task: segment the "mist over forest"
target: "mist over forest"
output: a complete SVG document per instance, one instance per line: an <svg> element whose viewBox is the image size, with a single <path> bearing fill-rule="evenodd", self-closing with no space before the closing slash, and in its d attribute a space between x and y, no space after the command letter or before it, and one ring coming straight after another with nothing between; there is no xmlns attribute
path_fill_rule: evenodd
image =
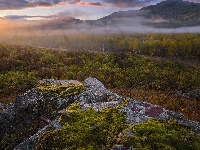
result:
<svg viewBox="0 0 200 150"><path fill-rule="evenodd" d="M190 27L185 26L173 28L155 27L149 25L155 23L167 23L168 21L158 17L159 18L149 19L144 16L148 11L139 12L140 10L138 11L123 12L126 13L125 17L120 15L114 16L109 19L103 19L92 21L85 21L69 17L57 18L53 20L39 21L32 22L28 21L24 23L24 21L20 22L21 21L5 21L2 25L1 23L2 28L0 28L2 33L1 37L6 35L37 35L46 34L50 35L55 34L89 34L127 34L140 33L144 34L153 33L167 33L171 34L188 33L200 33L200 26L188 26ZM131 13L130 17L127 13Z"/></svg>
<svg viewBox="0 0 200 150"><path fill-rule="evenodd" d="M135 10L123 11L116 12L102 18L95 20L83 20L77 19L71 16L72 14L67 11L55 15L45 16L31 16L25 15L23 16L9 15L3 18L0 18L1 23L0 28L1 33L0 40L3 42L9 41L14 36L21 36L19 35L28 36L55 35L87 35L106 35L113 34L111 35L128 34L140 33L143 34L158 34L162 33L169 34L200 33L200 4L184 1L178 1L168 0L157 4L145 7L139 10ZM39 20L27 20L32 18L36 18L38 17L42 18ZM77 10L76 14L83 13Z"/></svg>

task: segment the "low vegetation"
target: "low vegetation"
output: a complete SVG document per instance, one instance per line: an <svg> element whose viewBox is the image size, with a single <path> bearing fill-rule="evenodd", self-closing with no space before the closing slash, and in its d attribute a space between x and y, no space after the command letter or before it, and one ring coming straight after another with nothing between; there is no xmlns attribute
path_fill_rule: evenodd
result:
<svg viewBox="0 0 200 150"><path fill-rule="evenodd" d="M126 97L126 96L129 97L144 101L145 102L151 103L153 104L160 105L169 110L172 110L184 114L186 118L191 120L195 120L199 121L200 107L199 100L198 100L194 98L190 98L180 97L170 93L161 91L153 90L135 89L111 89L111 91L119 94Z"/></svg>
<svg viewBox="0 0 200 150"><path fill-rule="evenodd" d="M193 150L200 148L200 137L189 131L185 127L178 125L175 121L171 120L167 122L166 121L162 122L154 120L147 121L143 123L136 125L130 125L126 124L124 113L120 111L120 107L116 108L107 108L101 112L97 112L92 109L88 109L85 111L81 110L79 105L73 105L68 109L67 113L60 118L63 128L59 130L46 132L40 137L39 142L37 149L78 149L82 150L87 149L95 150L104 149L111 149L115 145L122 145L127 148L138 149L155 149L159 150L164 149Z"/></svg>
<svg viewBox="0 0 200 150"><path fill-rule="evenodd" d="M3 44L0 45L0 102L6 104L12 102L17 94L24 92L36 86L37 81L41 79L61 79L70 80L72 79L82 81L89 77L94 77L101 81L105 86L107 88L122 95L131 97L163 106L169 109L183 113L190 119L200 121L200 104L198 99L192 98L180 98L173 95L175 91L179 91L186 92L200 88L200 67L199 63L186 60L182 64L182 61L174 61L175 51L184 52L184 56L191 60L195 52L198 55L199 50L198 45L199 36L195 34L196 35L176 35L172 36L168 35L134 35L125 37L112 36L114 37L94 37L93 40L97 40L96 44L100 41L105 41L104 49L110 48L112 52L108 53L104 52L80 51L71 51L51 49L43 49L26 46ZM168 50L166 54L172 53L172 60L167 56L163 55L161 60L156 57L150 52L154 49L164 53L164 49ZM83 41L90 44L90 43L91 36L76 37L69 38L69 42L79 40L80 45ZM141 45L146 43L146 48L143 49L146 55L136 54L133 50L139 50ZM132 43L130 51L124 47L129 40L128 45ZM106 43L108 43L111 42L114 49L111 47L106 47ZM54 37L59 39L59 35ZM51 38L53 36L50 36L45 39ZM169 51L170 46L172 51ZM63 88L68 89L68 87L64 87ZM120 43L123 45L118 45ZM84 51L84 46L82 46ZM92 49L93 47L87 49Z"/></svg>

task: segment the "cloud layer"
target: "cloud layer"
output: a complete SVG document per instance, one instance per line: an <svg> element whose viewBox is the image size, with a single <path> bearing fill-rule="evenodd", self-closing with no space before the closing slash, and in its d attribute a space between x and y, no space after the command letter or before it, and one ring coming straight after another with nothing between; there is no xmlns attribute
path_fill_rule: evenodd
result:
<svg viewBox="0 0 200 150"><path fill-rule="evenodd" d="M84 6L103 7L116 7L120 8L141 7L147 6L151 4L155 4L165 0L102 0L98 2L97 1L91 2L84 1L80 0L0 0L0 10L16 10L28 8L39 7L53 7L56 5L71 5L75 4L80 6ZM199 3L200 1L198 0L187 0L189 1Z"/></svg>
<svg viewBox="0 0 200 150"><path fill-rule="evenodd" d="M3 17L4 19L13 20L28 20L32 18L35 18L46 19L44 20L48 19L52 19L56 17L56 15L42 16L35 16L21 15L23 16L15 15L8 15Z"/></svg>
<svg viewBox="0 0 200 150"><path fill-rule="evenodd" d="M55 5L62 4L74 4L81 1L82 0L0 0L0 10L15 10L27 8L36 7L51 7Z"/></svg>
<svg viewBox="0 0 200 150"><path fill-rule="evenodd" d="M0 0L0 10L18 10L27 8L40 7L52 7L56 5L71 5L75 4L83 6L88 6L101 7L105 7L107 6L99 2L85 2L81 0Z"/></svg>
<svg viewBox="0 0 200 150"><path fill-rule="evenodd" d="M149 3L161 1L163 0L100 0L104 3L96 2L87 2L80 0L0 0L0 10L17 10L26 8L37 7L52 7L56 5L62 5L66 4L71 5L75 4L85 6L104 7L110 7L102 3L112 4L111 5L111 6L126 7L130 7L145 6L149 4Z"/></svg>

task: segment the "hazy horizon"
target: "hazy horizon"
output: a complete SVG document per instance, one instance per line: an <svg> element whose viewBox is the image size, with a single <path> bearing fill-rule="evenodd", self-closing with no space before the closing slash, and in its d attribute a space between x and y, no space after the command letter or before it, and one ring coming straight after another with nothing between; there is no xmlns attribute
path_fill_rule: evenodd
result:
<svg viewBox="0 0 200 150"><path fill-rule="evenodd" d="M142 1L138 0L100 0L102 1L94 0L89 0L85 1L79 0L71 0L45 1L35 0L31 1L17 0L14 2L1 0L0 3L1 12L0 10L0 33L1 31L0 40L4 41L18 35L31 36L43 35L64 34L74 35L79 34L129 34L140 33L144 34L149 33L167 33L171 34L190 33L200 33L200 26L196 26L175 28L156 28L150 25L156 23L164 23L169 21L165 20L161 17L157 16L154 18L149 18L144 16L150 12L146 11L138 10L140 8L155 4L164 1L162 0L146 0ZM112 13L114 12L118 12L121 11L126 11L124 16L119 13ZM98 19L109 15L113 17L106 19ZM190 2L199 2L196 0L190 0ZM98 17L94 18L95 14L98 14ZM97 20L95 21L83 21L85 20ZM46 11L47 9L51 10L47 13Z"/></svg>

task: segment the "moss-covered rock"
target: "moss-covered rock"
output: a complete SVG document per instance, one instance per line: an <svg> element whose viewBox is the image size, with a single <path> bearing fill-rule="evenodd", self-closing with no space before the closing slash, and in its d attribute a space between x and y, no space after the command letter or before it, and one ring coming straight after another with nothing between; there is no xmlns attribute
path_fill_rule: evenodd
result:
<svg viewBox="0 0 200 150"><path fill-rule="evenodd" d="M59 111L66 108L75 101L74 97L84 91L85 87L83 83L73 80L64 80L58 81L60 80L45 79L47 80L40 80L35 88L30 90L23 94L18 95L14 104L10 105L13 107L6 106L2 106L0 113L0 125L1 123L0 130L1 130L0 135L0 149L11 149L15 146L20 143L25 139L36 133L39 130L52 123L56 118L60 116Z"/></svg>
<svg viewBox="0 0 200 150"><path fill-rule="evenodd" d="M65 97L73 95L75 95L79 94L85 90L85 87L83 83L76 81L76 82L72 80L70 80L64 84L58 82L53 84L49 82L56 81L54 80L46 80L46 82L44 82L40 81L37 86L36 89L37 90L43 93L53 95L51 96L60 97Z"/></svg>
<svg viewBox="0 0 200 150"><path fill-rule="evenodd" d="M182 114L167 110L162 107L143 102L135 99L128 98L124 98L107 90L101 82L94 78L88 78L82 82L71 80L56 80L50 79L40 80L36 88L18 96L14 104L3 106L0 112L0 149L24 149L28 150L37 149L90 149L94 150L98 149L110 149L117 145L121 147L144 149L199 149L200 140L196 133L200 133L200 123L187 120ZM171 121L171 119L176 121Z"/></svg>
<svg viewBox="0 0 200 150"><path fill-rule="evenodd" d="M74 105L69 108L67 112L60 117L60 121L62 125L62 129L45 133L40 137L37 147L38 150L47 149L89 149L93 150L106 149L111 149L116 142L115 136L116 136L125 129L127 128L126 119L123 113L119 111L119 108L109 108L105 109L101 112L98 112L93 109L88 109L84 112L79 105Z"/></svg>
<svg viewBox="0 0 200 150"><path fill-rule="evenodd" d="M125 115L121 112L119 110L120 107L114 108L108 108L100 112L96 112L94 109L90 108L85 111L81 110L81 106L76 104L71 107L59 119L62 126L61 130L51 131L47 132L40 136L39 143L37 146L37 149L89 149L94 150L107 149L111 149L117 145L126 149L132 149L163 150L163 149L170 150L189 150L196 150L200 149L200 137L196 134L188 130L187 127L178 124L177 121L173 120L166 121L150 120L144 122L136 125L130 125L126 123Z"/></svg>
<svg viewBox="0 0 200 150"><path fill-rule="evenodd" d="M145 122L140 124L131 126L127 131L127 129L123 132L123 136L119 139L119 142L127 147L132 147L132 149L137 148L137 149L160 150L164 150L162 149L169 150L196 150L200 149L200 136L198 136L193 132L189 131L187 127L178 124L177 121L173 120L165 121L151 120L149 120ZM132 133L131 137L130 135L126 133Z"/></svg>

